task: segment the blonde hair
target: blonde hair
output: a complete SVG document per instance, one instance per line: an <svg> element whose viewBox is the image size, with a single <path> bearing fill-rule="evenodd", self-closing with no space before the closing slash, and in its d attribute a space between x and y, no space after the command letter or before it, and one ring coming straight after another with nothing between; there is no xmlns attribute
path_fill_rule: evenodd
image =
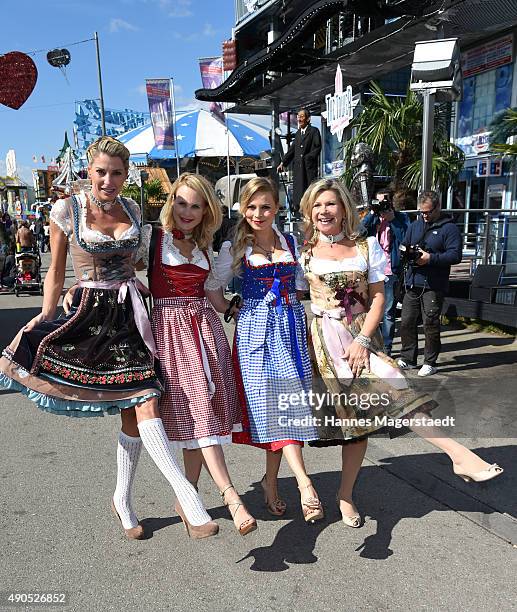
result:
<svg viewBox="0 0 517 612"><path fill-rule="evenodd" d="M309 248L317 243L319 236L319 232L315 227L312 221L312 211L314 204L321 193L328 190L333 191L339 199L344 210L343 229L347 238L351 240L356 240L359 235L359 227L360 221L355 204L353 203L351 194L341 182L335 179L321 179L312 183L305 192L300 203L300 207L304 220L304 227L307 240L305 248Z"/></svg>
<svg viewBox="0 0 517 612"><path fill-rule="evenodd" d="M267 178L263 177L255 177L246 184L241 195L239 211L241 218L237 224L235 231L232 250L233 256L232 270L236 276L240 276L240 272L242 261L247 247L255 245L255 235L248 222L245 215L248 206L253 197L260 192L270 193L278 208L279 202L279 195L278 190L275 184Z"/></svg>
<svg viewBox="0 0 517 612"><path fill-rule="evenodd" d="M88 146L86 153L88 164L90 166L99 154L104 153L112 157L118 157L122 162L127 173L129 166L129 161L130 153L123 143L113 137L107 136L102 136Z"/></svg>
<svg viewBox="0 0 517 612"><path fill-rule="evenodd" d="M172 189L160 214L160 220L162 227L166 230L170 231L175 228L175 224L173 214L174 201L178 190L181 186L186 186L194 190L205 202L207 206L202 220L200 224L194 228L191 236L201 250L205 250L213 243L213 235L220 226L222 222L222 215L221 206L212 186L207 179L199 175L187 172L181 174L172 185Z"/></svg>

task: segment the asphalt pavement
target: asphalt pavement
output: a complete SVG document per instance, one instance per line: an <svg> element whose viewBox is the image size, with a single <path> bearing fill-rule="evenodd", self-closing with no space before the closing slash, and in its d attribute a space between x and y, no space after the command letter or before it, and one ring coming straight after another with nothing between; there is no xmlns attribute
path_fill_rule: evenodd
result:
<svg viewBox="0 0 517 612"><path fill-rule="evenodd" d="M517 344L513 338L448 327L444 332L438 375L415 383L423 385L441 402L436 415L454 415L457 425L450 432L488 461L504 466L503 476L486 484L467 484L453 474L448 457L414 435L394 439L372 438L356 487L355 500L366 521L362 529L352 529L342 524L334 498L339 479L340 449L304 449L305 462L325 507L326 519L310 526L303 523L296 484L285 462L280 471L280 491L289 508L282 520L269 515L264 507L259 483L264 471L264 456L261 450L235 445L224 450L234 482L259 524L258 530L243 538L238 534L209 477L203 473L199 489L209 511L220 526L219 536L201 541L190 540L173 509L174 493L143 451L134 488L134 505L150 537L143 541L127 541L108 508L116 477L115 456L119 417L75 419L44 414L18 393L0 392L2 410L0 480L0 526L3 540L0 549L0 610L15 610L7 601L8 594L66 593L66 603L51 608L81 611L211 610L276 611L290 608L309 612L331 609L387 611L438 611L517 610L516 586L517 564L517 430L515 418ZM5 346L24 323L40 310L41 296L0 294L0 346ZM43 607L18 604L22 610Z"/></svg>

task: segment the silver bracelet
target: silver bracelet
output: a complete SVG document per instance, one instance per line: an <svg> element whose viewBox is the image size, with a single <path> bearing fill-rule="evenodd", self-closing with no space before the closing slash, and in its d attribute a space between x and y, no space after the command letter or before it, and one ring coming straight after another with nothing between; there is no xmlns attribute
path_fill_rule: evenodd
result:
<svg viewBox="0 0 517 612"><path fill-rule="evenodd" d="M361 346L367 349L369 349L371 344L371 338L364 335L362 334L358 334L354 339L354 341L358 343Z"/></svg>

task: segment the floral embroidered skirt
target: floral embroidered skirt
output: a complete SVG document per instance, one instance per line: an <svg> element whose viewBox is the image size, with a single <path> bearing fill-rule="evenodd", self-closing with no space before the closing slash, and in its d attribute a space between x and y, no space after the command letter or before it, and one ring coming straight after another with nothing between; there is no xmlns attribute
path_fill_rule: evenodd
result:
<svg viewBox="0 0 517 612"><path fill-rule="evenodd" d="M28 332L21 330L10 345L4 350L0 359L0 387L20 391L45 411L73 416L100 416L117 413L122 409L132 407L162 393L155 371L153 360L136 326L129 294L122 304L117 301L118 290L84 288L76 290L71 313L67 317L41 323Z"/></svg>
<svg viewBox="0 0 517 612"><path fill-rule="evenodd" d="M406 379L404 389L398 383L404 379L394 360L383 353L383 340L378 330L372 338L372 348L376 355L398 377L380 376L372 370L368 373L364 372L358 377L347 381L339 377L323 332L322 319L315 317L312 322L310 335L313 370L313 391L318 399L312 406L314 419L317 424L318 440L309 442L309 445L318 447L340 445L363 439L371 435L388 435L394 437L408 432L407 427L398 426L400 419L408 418L417 413L428 414L438 405L429 395L412 388ZM350 331L354 337L360 333L366 314L362 313L355 316L350 325L343 319L338 323Z"/></svg>

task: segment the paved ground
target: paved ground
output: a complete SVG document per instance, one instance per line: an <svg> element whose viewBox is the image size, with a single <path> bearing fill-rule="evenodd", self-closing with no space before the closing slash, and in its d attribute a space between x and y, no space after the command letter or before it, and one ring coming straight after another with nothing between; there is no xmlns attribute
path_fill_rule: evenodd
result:
<svg viewBox="0 0 517 612"><path fill-rule="evenodd" d="M449 328L445 333L439 375L424 381L441 401L440 412L455 414L467 445L507 469L499 480L483 485L468 485L453 475L447 458L423 441L407 436L394 440L376 439L371 441L356 489L356 501L367 521L360 531L342 525L333 500L339 474L339 450L305 449L306 463L325 505L327 519L312 527L302 522L295 482L286 466L281 467L281 491L289 506L284 520L272 519L263 508L258 482L263 474L263 455L258 451L233 445L226 454L235 482L259 522L259 530L243 538L236 533L211 481L204 475L199 487L210 512L222 527L219 536L205 541L189 541L172 508L173 497L163 478L143 452L135 487L135 505L151 537L141 542L127 542L107 509L115 478L115 449L119 418L69 419L43 414L18 394L0 393L2 408L0 483L0 528L3 536L0 552L0 591L69 593L68 610L279 610L290 608L305 611L332 609L388 611L409 610L516 610L517 536L515 370L517 346L513 339ZM41 297L0 295L0 345L5 345L24 322L37 312Z"/></svg>

